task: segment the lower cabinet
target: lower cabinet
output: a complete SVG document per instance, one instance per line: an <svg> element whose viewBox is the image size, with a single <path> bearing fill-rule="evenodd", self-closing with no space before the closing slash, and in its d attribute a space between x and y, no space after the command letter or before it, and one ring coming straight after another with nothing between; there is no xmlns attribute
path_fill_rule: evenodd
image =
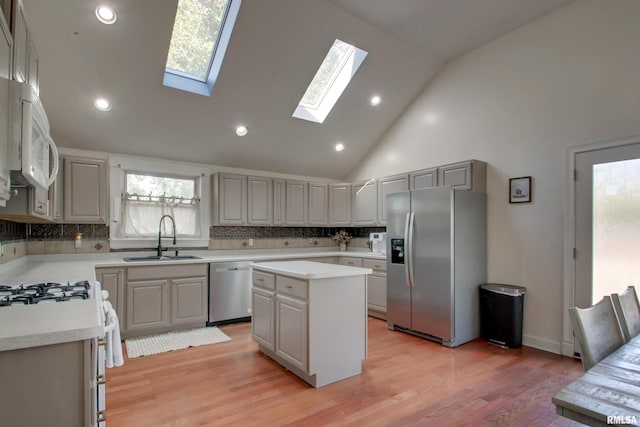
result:
<svg viewBox="0 0 640 427"><path fill-rule="evenodd" d="M138 330L159 329L167 327L170 323L169 310L169 280L161 280L135 281L127 281L127 295L126 332L132 332Z"/></svg>
<svg viewBox="0 0 640 427"><path fill-rule="evenodd" d="M260 270L258 266L254 266L252 284L252 337L258 344L261 351L313 386L318 387L361 373L361 362L366 356L367 334L366 325L364 276L336 277L306 280Z"/></svg>
<svg viewBox="0 0 640 427"><path fill-rule="evenodd" d="M98 338L90 339L0 352L0 377L4 383L0 390L0 408L3 426L49 426L86 427L103 426L106 418L104 410L104 389L105 385L104 364L100 365ZM33 402L31 408L24 408L25 402Z"/></svg>
<svg viewBox="0 0 640 427"><path fill-rule="evenodd" d="M124 304L126 308L119 313L124 313L124 319L120 318L121 330L123 337L128 337L171 330L181 328L205 326L208 314L207 309L208 279L207 264L182 264L176 265L133 267L126 268L126 276ZM108 280L110 276L103 276Z"/></svg>
<svg viewBox="0 0 640 427"><path fill-rule="evenodd" d="M373 273L369 275L367 279L368 297L368 314L371 316L386 320L387 304L387 285L386 264L386 260L363 259L363 267L372 269Z"/></svg>
<svg viewBox="0 0 640 427"><path fill-rule="evenodd" d="M276 283L276 330L275 351L278 356L302 370L308 372L308 351L307 347L308 335L307 317L308 287L307 281L281 275L277 275L275 279Z"/></svg>
<svg viewBox="0 0 640 427"><path fill-rule="evenodd" d="M109 295L108 300L112 305L120 319L124 318L125 313L124 309L125 305L125 293L124 272L124 268L113 267L115 268L96 268L96 279L100 282L102 290L108 291ZM120 321L121 325L122 327L122 321Z"/></svg>
<svg viewBox="0 0 640 427"><path fill-rule="evenodd" d="M373 273L367 276L367 297L368 313L370 316L386 320L387 302L387 287L386 264L386 260L380 259L361 258L348 256L340 256L339 264L356 267L372 268Z"/></svg>

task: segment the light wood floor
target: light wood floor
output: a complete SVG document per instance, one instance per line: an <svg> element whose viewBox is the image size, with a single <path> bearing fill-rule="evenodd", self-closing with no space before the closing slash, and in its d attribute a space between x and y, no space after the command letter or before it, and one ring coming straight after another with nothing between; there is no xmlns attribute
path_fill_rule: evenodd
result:
<svg viewBox="0 0 640 427"><path fill-rule="evenodd" d="M174 426L442 426L466 425L479 426L575 426L579 425L556 415L550 400L554 392L584 373L580 361L529 348L505 350L478 340L453 349L399 332L387 330L385 321L369 318L369 357L363 362L363 374L318 389L314 389L259 352L251 339L249 323L221 326L222 330L233 339L228 342L126 360L124 366L107 370L107 422L109 427Z"/></svg>

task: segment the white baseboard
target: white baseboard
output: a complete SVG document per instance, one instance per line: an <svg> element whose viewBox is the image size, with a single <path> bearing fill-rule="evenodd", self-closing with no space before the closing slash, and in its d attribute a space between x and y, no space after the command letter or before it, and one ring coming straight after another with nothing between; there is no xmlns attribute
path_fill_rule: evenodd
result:
<svg viewBox="0 0 640 427"><path fill-rule="evenodd" d="M562 343L538 337L527 335L523 335L523 345L534 348L558 354L564 354L562 352L563 348Z"/></svg>

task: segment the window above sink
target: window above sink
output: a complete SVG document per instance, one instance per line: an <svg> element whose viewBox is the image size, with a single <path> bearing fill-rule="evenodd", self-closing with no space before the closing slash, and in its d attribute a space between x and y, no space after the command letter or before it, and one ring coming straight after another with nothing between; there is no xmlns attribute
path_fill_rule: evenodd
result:
<svg viewBox="0 0 640 427"><path fill-rule="evenodd" d="M158 226L160 218L165 214L169 214L176 219L177 247L172 246L164 237L172 234L169 229L163 230L163 245L171 251L178 248L208 248L209 242L210 212L210 171L208 167L161 160L149 160L117 156L109 156L110 196L112 208L111 217L114 221L109 228L110 247L115 249L126 248L152 248L158 245ZM165 225L171 225L165 221Z"/></svg>

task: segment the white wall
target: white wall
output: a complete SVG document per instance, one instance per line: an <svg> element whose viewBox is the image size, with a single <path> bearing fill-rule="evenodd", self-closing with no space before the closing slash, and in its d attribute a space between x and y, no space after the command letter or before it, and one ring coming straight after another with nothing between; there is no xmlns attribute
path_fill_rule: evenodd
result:
<svg viewBox="0 0 640 427"><path fill-rule="evenodd" d="M524 344L559 352L562 335L563 242L563 213L565 193L565 155L567 147L640 134L640 0L578 0L565 7L479 48L461 57L444 67L350 176L350 180L388 175L473 158L488 162L488 281L526 286ZM508 204L508 178L529 175L533 177L533 204Z"/></svg>

